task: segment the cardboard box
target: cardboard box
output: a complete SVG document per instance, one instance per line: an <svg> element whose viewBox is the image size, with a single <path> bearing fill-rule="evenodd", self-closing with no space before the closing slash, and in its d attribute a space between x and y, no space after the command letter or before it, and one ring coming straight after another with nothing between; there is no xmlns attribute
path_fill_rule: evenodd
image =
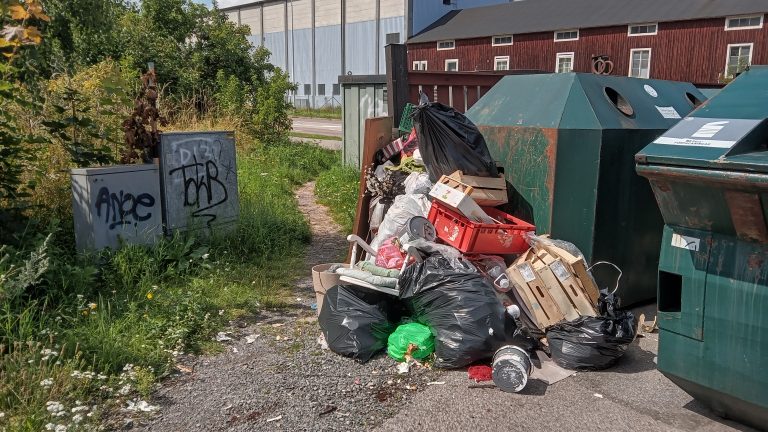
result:
<svg viewBox="0 0 768 432"><path fill-rule="evenodd" d="M484 223L495 223L470 196L471 188L463 191L452 187L446 184L443 180L448 177L444 176L432 188L429 195L440 201L449 207L457 211L472 221Z"/></svg>
<svg viewBox="0 0 768 432"><path fill-rule="evenodd" d="M464 175L461 171L457 171L447 176L449 186L462 190L468 187L472 188L470 196L479 206L494 207L508 203L508 201L506 181L502 175L496 178L490 177L481 177Z"/></svg>

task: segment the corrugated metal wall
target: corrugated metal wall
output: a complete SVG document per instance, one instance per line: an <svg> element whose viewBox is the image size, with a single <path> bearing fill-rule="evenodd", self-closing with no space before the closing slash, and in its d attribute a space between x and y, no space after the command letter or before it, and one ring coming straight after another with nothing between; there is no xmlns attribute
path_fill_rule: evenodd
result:
<svg viewBox="0 0 768 432"><path fill-rule="evenodd" d="M637 48L651 48L650 78L690 82L697 84L717 84L719 76L724 73L728 44L753 43L752 64L768 64L768 24L761 29L724 31L724 18L711 19L659 24L657 35L628 37L627 26L619 26L581 30L578 41L554 42L553 32L514 35L514 45L492 47L490 37L456 41L456 49L437 51L435 42L409 45L409 66L415 60L427 60L429 71L444 70L445 59L459 59L459 71L493 70L495 56L510 56L510 69L534 69L554 72L557 53L574 52L574 72L591 72L591 57L596 54L607 55L614 64L614 75L627 76L629 72L630 50Z"/></svg>
<svg viewBox="0 0 768 432"><path fill-rule="evenodd" d="M364 123L367 118L387 115L387 107L384 84L343 84L343 105L344 125L343 136L342 159L345 165L361 167L362 148L364 141Z"/></svg>

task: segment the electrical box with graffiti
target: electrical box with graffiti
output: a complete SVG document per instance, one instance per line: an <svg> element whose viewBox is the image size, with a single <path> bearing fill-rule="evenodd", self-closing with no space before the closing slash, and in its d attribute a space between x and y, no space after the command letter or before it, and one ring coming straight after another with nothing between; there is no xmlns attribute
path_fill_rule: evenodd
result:
<svg viewBox="0 0 768 432"><path fill-rule="evenodd" d="M216 227L224 228L235 225L239 217L239 203L234 132L172 132L160 134L160 182L163 192L163 209L165 228L168 233L179 230L212 229Z"/></svg>
<svg viewBox="0 0 768 432"><path fill-rule="evenodd" d="M73 198L73 211L77 249L81 251L102 249L108 247L115 249L119 247L122 242L134 244L153 244L162 233L161 197L158 167L152 163L143 165L122 165L98 168L83 168L71 170Z"/></svg>

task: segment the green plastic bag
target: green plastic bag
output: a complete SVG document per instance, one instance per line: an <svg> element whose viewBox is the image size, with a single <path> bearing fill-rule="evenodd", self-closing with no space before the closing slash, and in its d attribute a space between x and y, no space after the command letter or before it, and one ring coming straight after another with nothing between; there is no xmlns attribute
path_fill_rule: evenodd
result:
<svg viewBox="0 0 768 432"><path fill-rule="evenodd" d="M405 355L410 344L416 345L417 349L412 352L411 356L415 359L421 360L427 357L434 352L434 337L429 327L418 323L409 323L400 325L389 337L388 342L387 353L392 358L400 362L405 361Z"/></svg>

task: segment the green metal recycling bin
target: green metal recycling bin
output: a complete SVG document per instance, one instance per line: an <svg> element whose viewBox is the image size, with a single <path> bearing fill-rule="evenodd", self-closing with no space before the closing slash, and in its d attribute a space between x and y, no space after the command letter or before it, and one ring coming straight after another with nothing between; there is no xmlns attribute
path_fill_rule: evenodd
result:
<svg viewBox="0 0 768 432"><path fill-rule="evenodd" d="M658 315L660 327L658 369L687 392L711 407L715 412L762 429L768 427L768 67L752 67L706 103L636 155L637 173L649 179L665 222L658 272Z"/></svg>
<svg viewBox="0 0 768 432"><path fill-rule="evenodd" d="M506 76L468 111L467 115L483 133L492 156L504 166L510 197L509 212L535 224L539 233L550 233L553 237L570 241L580 248L588 262L610 261L624 270L619 292L623 306L652 299L656 296L656 273L663 221L648 183L634 172L634 155L646 145L674 125L706 98L692 85L688 83L575 73ZM615 284L617 273L608 267L596 267L595 278L605 287Z"/></svg>

